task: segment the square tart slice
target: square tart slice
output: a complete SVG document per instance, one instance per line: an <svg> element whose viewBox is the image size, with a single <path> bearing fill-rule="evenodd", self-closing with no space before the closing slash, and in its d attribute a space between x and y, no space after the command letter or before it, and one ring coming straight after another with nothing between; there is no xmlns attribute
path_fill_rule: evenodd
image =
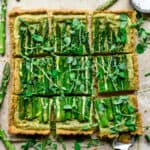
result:
<svg viewBox="0 0 150 150"><path fill-rule="evenodd" d="M116 92L129 91L133 91L138 89L138 70L136 56L133 54L126 54L122 55L118 55L106 56L102 56L96 57L96 63L95 61L96 69L96 83L98 88L98 92L101 93L109 93Z"/></svg>
<svg viewBox="0 0 150 150"><path fill-rule="evenodd" d="M62 92L66 94L76 94L74 95L83 94L91 94L92 90L92 62L91 57L85 56L86 57L75 56L77 57L67 56L60 56L56 57L56 69L58 73L57 80L57 86L60 87L60 93Z"/></svg>
<svg viewBox="0 0 150 150"><path fill-rule="evenodd" d="M21 14L11 18L10 16L10 28L12 44L12 52L13 56L22 56L24 55L29 56L48 55L51 51L51 46L49 32L49 27L48 16L45 12L45 14L32 14L24 13L26 14Z"/></svg>
<svg viewBox="0 0 150 150"><path fill-rule="evenodd" d="M93 106L92 101L90 97L80 96L70 96L68 97L55 97L54 102L54 116L56 123L56 134L61 135L69 135L73 134L74 135L81 134L88 135L93 133L93 126L92 116Z"/></svg>
<svg viewBox="0 0 150 150"><path fill-rule="evenodd" d="M112 138L117 137L120 135L118 134L127 133L131 135L138 135L142 134L142 126L141 115L138 111L137 100L136 96L132 95L124 95L122 96L118 96L103 98L96 98L94 102L94 107L96 114L96 119L98 123L99 127L99 131L98 135L102 138Z"/></svg>
<svg viewBox="0 0 150 150"><path fill-rule="evenodd" d="M131 26L134 22L135 24L135 12L133 11L119 12L121 11L111 12L107 11L109 12L105 12L95 13L92 18L92 37L93 49L93 53L107 54L110 53L128 53L133 52L133 51L135 47L135 29L131 28Z"/></svg>
<svg viewBox="0 0 150 150"><path fill-rule="evenodd" d="M53 17L52 22L53 34L55 38L55 51L57 54L76 55L82 55L89 54L90 52L89 36L88 25L88 21L87 16L85 13L77 14L73 14L69 13L67 14L55 14Z"/></svg>
<svg viewBox="0 0 150 150"><path fill-rule="evenodd" d="M56 81L56 77L55 76L56 72L55 67L54 58L50 57L43 57L41 58L22 59L19 58L13 59L13 66L14 70L13 77L13 93L16 94L22 94L27 96L38 95L46 96L47 95L55 95L57 92L57 86L55 85Z"/></svg>
<svg viewBox="0 0 150 150"><path fill-rule="evenodd" d="M48 135L50 132L50 120L51 112L52 100L48 98L36 97L15 96L12 96L10 104L9 113L9 132L12 134L24 134L31 135L35 134Z"/></svg>

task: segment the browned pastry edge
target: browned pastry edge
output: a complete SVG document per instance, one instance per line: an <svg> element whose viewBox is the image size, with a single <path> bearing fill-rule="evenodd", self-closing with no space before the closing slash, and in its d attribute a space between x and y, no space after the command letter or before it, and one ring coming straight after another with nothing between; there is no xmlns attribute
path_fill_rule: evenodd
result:
<svg viewBox="0 0 150 150"><path fill-rule="evenodd" d="M70 130L60 129L56 129L56 134L61 135L89 135L93 134L93 130L84 131L78 130L79 131L75 130L77 131Z"/></svg>
<svg viewBox="0 0 150 150"><path fill-rule="evenodd" d="M18 96L16 96L12 95L11 98L10 102L9 103L9 116L8 120L9 120L8 132L12 134L21 134L32 135L37 134L46 135L50 134L50 130L46 129L45 130L37 129L39 130L35 129L36 130L32 129L30 129L24 130L26 129L17 128L14 123L14 116L17 105L16 101Z"/></svg>
<svg viewBox="0 0 150 150"><path fill-rule="evenodd" d="M139 71L138 66L139 68L138 64L137 55L136 53L133 54L133 58L134 72L134 78L135 86L135 90L138 90L139 88Z"/></svg>

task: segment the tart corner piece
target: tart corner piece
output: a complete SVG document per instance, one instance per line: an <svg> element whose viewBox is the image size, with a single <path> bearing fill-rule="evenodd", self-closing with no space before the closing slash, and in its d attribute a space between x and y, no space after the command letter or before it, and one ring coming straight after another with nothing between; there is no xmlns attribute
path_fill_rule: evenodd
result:
<svg viewBox="0 0 150 150"><path fill-rule="evenodd" d="M99 136L102 138L112 138L117 137L121 134L125 133L129 133L131 135L141 135L143 131L142 126L141 114L138 111L138 107L137 100L136 96L132 95L124 95L120 96L116 96L103 98L96 98L94 103L96 114L96 118L98 122L99 126Z"/></svg>
<svg viewBox="0 0 150 150"><path fill-rule="evenodd" d="M46 135L50 134L51 129L50 124L50 118L52 101L50 99L40 98L26 98L19 96L17 96L13 95L9 104L9 127L8 129L9 133L14 134L21 134L32 135L37 134Z"/></svg>
<svg viewBox="0 0 150 150"><path fill-rule="evenodd" d="M50 32L49 31L48 18L47 11L43 9L39 10L38 9L36 10L30 11L24 10L18 9L20 10L13 10L9 15L9 27L10 31L11 43L12 54L13 56L17 56L28 55L26 56L35 55L42 55L46 53L47 53L47 49L50 47L49 40L49 34L46 34Z"/></svg>
<svg viewBox="0 0 150 150"><path fill-rule="evenodd" d="M93 14L92 21L92 39L93 51L92 53L104 54L119 53L130 53L134 51L135 45L135 29L130 27L134 22L135 24L135 12L133 11L106 11L102 12L96 12Z"/></svg>
<svg viewBox="0 0 150 150"><path fill-rule="evenodd" d="M98 86L98 92L101 93L124 92L122 91L133 91L138 90L139 85L138 76L138 69L137 62L135 54L122 54L118 55L102 56L98 56L95 58L96 72L96 79Z"/></svg>
<svg viewBox="0 0 150 150"><path fill-rule="evenodd" d="M64 12L54 12L52 23L53 32L55 37L55 53L59 54L70 55L85 55L90 54L90 49L89 34L88 23L89 25L88 18L86 12L82 11L76 12L77 13L70 12L70 13L66 11L66 13ZM71 13L71 16L70 14Z"/></svg>
<svg viewBox="0 0 150 150"><path fill-rule="evenodd" d="M56 124L56 134L61 135L83 135L81 134L87 135L91 134L94 132L93 125L92 127L93 122L92 118L93 112L92 114L93 109L92 102L90 97L80 96L71 96L63 98L59 97L56 97L54 101L54 113Z"/></svg>

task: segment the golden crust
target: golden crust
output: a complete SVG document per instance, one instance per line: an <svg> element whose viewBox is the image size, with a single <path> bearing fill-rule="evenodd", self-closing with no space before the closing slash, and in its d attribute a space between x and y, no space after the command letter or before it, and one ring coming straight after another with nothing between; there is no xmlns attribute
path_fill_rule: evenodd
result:
<svg viewBox="0 0 150 150"><path fill-rule="evenodd" d="M93 130L83 131L80 130L76 131L70 130L60 129L56 129L56 134L59 135L89 135L93 134Z"/></svg>
<svg viewBox="0 0 150 150"><path fill-rule="evenodd" d="M133 54L133 58L134 72L134 78L135 86L135 90L138 90L139 88L139 72L138 68L137 55L136 53Z"/></svg>
<svg viewBox="0 0 150 150"><path fill-rule="evenodd" d="M32 135L37 134L46 135L50 134L50 130L48 129L43 130L39 129L38 130L36 129L30 129L24 130L26 129L17 128L17 126L15 126L14 120L14 116L17 106L17 102L18 96L14 95L10 97L12 98L11 99L9 103L9 119L8 119L9 121L8 132L12 134L23 134Z"/></svg>
<svg viewBox="0 0 150 150"><path fill-rule="evenodd" d="M15 94L20 94L21 91L20 86L20 81L19 74L20 64L22 60L23 59L17 58L13 59L12 60L12 68L13 72L12 73L12 80L13 78L12 85L12 93Z"/></svg>

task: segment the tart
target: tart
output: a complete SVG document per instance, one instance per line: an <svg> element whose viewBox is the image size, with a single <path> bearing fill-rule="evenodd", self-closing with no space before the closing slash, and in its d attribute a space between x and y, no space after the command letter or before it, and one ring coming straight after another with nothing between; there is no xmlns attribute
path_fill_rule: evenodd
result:
<svg viewBox="0 0 150 150"><path fill-rule="evenodd" d="M92 90L92 68L91 63L92 65L91 57L86 57L88 56L82 57L75 57L69 56L67 57L61 56L56 58L56 69L59 74L58 77L57 82L57 86L60 87L61 87L65 94L91 94Z"/></svg>
<svg viewBox="0 0 150 150"><path fill-rule="evenodd" d="M9 132L13 134L37 134L46 135L51 133L51 127L53 120L56 126L56 134L61 135L75 135L79 134L90 135L99 127L99 136L103 138L107 137L109 138L116 137L121 133L126 132L130 134L141 134L142 132L140 113L138 112L136 96L127 94L138 90L138 75L136 55L134 54L135 34L135 30L129 27L135 20L135 11L94 12L66 10L26 10L14 9L9 15L10 19L9 24L11 40L12 56L12 72L13 78L12 94L10 102L9 117ZM111 95L117 95L112 98ZM120 96L124 93L127 95Z"/></svg>
<svg viewBox="0 0 150 150"><path fill-rule="evenodd" d="M133 54L121 54L123 55L98 56L94 59L96 59L95 66L96 64L96 78L98 90L99 93L104 93L128 91L134 91L138 89L138 74L137 69L136 56Z"/></svg>
<svg viewBox="0 0 150 150"><path fill-rule="evenodd" d="M119 136L120 133L128 132L129 134L133 134L133 135L142 133L142 123L140 114L138 112L138 107L137 100L136 96L132 95L122 95L120 96L109 97L103 98L96 98L94 102L94 106L96 114L96 118L99 125L99 131L98 135L102 138L113 138Z"/></svg>
<svg viewBox="0 0 150 150"><path fill-rule="evenodd" d="M72 134L92 134L93 132L93 128L92 126L93 122L92 118L93 110L93 106L92 101L90 97L80 96L69 96L69 97L62 98L64 97L56 97L54 100L54 113L56 124L56 134L61 134L65 135Z"/></svg>
<svg viewBox="0 0 150 150"><path fill-rule="evenodd" d="M71 55L69 54L76 55L81 55L90 54L89 34L88 27L88 21L86 13L76 14L61 14L57 13L57 14L53 16L52 21L53 34L52 34L55 38L55 52L58 54L66 54Z"/></svg>
<svg viewBox="0 0 150 150"><path fill-rule="evenodd" d="M36 97L31 97L19 96L13 95L11 98L10 108L9 115L9 132L12 134L28 134L26 135L32 134L30 135L35 134L48 135L50 132L51 127L50 126L50 120L51 112L52 100L48 98Z"/></svg>
<svg viewBox="0 0 150 150"><path fill-rule="evenodd" d="M26 59L17 58L13 60L14 73L13 77L14 77L13 83L14 87L13 90L14 94L22 94L27 96L38 95L44 95L42 96L51 95L56 95L58 88L55 83L56 83L56 76L55 63L54 58L50 57L44 57L40 58L36 58Z"/></svg>
<svg viewBox="0 0 150 150"><path fill-rule="evenodd" d="M134 42L135 36L135 29L134 29L130 27L135 21L135 13L131 12L102 12L100 13L95 13L92 17L92 35L93 49L93 53L99 53L103 54L114 53L129 53L133 52L135 44L135 40Z"/></svg>

